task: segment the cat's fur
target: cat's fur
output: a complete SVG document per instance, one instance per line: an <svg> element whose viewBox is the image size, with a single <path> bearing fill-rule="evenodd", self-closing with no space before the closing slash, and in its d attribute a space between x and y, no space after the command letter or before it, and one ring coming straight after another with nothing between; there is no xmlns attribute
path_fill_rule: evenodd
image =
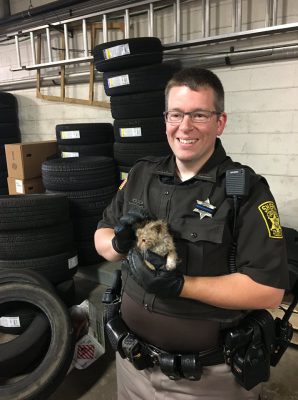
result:
<svg viewBox="0 0 298 400"><path fill-rule="evenodd" d="M166 267L167 270L171 270L175 269L178 259L173 239L169 232L168 227L166 222L162 220L148 221L144 226L141 226L136 229L137 247L142 252L149 250L163 257L167 256ZM148 266L152 269L155 267L147 261L145 261Z"/></svg>

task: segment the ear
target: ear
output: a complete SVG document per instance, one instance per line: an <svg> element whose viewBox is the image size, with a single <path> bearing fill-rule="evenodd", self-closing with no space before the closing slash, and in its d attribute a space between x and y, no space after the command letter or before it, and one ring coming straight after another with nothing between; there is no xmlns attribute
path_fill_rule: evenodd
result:
<svg viewBox="0 0 298 400"><path fill-rule="evenodd" d="M154 229L157 233L161 233L162 231L162 223L157 223L154 225Z"/></svg>
<svg viewBox="0 0 298 400"><path fill-rule="evenodd" d="M218 118L217 123L217 136L220 136L222 133L225 127L227 120L227 115L224 111Z"/></svg>

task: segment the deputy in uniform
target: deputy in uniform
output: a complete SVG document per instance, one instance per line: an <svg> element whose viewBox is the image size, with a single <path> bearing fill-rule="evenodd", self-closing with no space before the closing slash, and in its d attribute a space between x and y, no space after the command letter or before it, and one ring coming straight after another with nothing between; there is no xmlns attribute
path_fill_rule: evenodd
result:
<svg viewBox="0 0 298 400"><path fill-rule="evenodd" d="M145 157L135 164L110 205L105 211L95 234L95 245L99 254L112 262L123 259L121 317L130 332L134 334L151 354L163 355L165 362L162 368L158 362L139 371L128 359L117 356L117 370L118 400L193 400L198 399L221 400L259 399L261 388L259 384L249 391L239 385L223 357L223 334L228 328L237 327L249 310L279 307L288 280L285 246L275 201L264 178L257 175L249 168L245 168L249 175L249 193L240 199L236 221L237 245L233 247L233 229L235 210L234 199L226 195L226 170L244 167L227 156L219 138L225 128L227 116L224 110L224 92L221 82L215 74L208 70L197 68L189 68L177 72L169 82L166 89L166 135L173 154L166 157ZM144 218L166 220L174 238L180 262L175 270L167 271L153 255L151 262L156 264L156 270L149 269L138 251L134 249L135 241L133 225ZM198 354L201 373L188 372L188 367ZM231 271L231 250L236 270ZM178 365L172 365L178 360Z"/></svg>

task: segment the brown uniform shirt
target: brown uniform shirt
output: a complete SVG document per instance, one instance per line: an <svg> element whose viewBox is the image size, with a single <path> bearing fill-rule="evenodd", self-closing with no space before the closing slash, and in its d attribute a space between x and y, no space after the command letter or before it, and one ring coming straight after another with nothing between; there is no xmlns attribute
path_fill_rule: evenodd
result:
<svg viewBox="0 0 298 400"><path fill-rule="evenodd" d="M225 171L229 168L239 168L240 164L233 162L226 154L218 138L214 153L196 176L182 183L175 173L175 156L163 158L149 158L138 161L130 172L127 181L115 196L111 204L103 213L103 219L99 222L98 227L113 227L118 224L120 217L133 207L144 207L153 219L165 219L174 237L180 261L178 267L184 274L194 276L216 276L229 274L228 256L230 250L233 200L225 195ZM155 296L144 292L129 278L124 291L121 313L123 318L130 328L146 340L157 346L170 350L189 351L199 350L215 343L218 338L218 331L223 324L235 321L241 317L239 310L226 310L189 299L159 299ZM242 201L237 222L238 229L236 262L238 271L247 275L259 283L278 288L286 288L288 284L288 275L285 245L274 199L265 180L257 179L253 174L249 196ZM203 217L202 206L198 213L198 204L202 203L208 215Z"/></svg>

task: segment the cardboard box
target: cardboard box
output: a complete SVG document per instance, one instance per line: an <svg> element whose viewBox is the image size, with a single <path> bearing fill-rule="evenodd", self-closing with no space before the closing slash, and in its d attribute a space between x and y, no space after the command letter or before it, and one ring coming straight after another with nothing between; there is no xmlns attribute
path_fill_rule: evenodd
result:
<svg viewBox="0 0 298 400"><path fill-rule="evenodd" d="M58 153L58 147L56 141L44 141L42 142L20 143L10 144L6 144L5 147L7 166L8 172L8 176L12 178L23 179L29 179L41 176L41 164L50 157Z"/></svg>
<svg viewBox="0 0 298 400"><path fill-rule="evenodd" d="M23 194L43 193L44 189L41 177L23 180L11 177L7 178L9 193L10 195Z"/></svg>

